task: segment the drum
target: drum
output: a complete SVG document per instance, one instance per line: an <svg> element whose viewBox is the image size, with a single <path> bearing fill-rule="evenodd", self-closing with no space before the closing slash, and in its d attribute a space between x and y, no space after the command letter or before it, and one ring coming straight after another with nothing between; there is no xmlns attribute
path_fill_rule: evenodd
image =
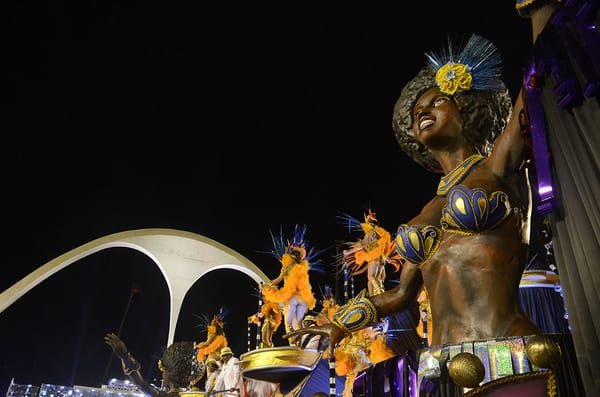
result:
<svg viewBox="0 0 600 397"><path fill-rule="evenodd" d="M258 349L245 353L240 356L240 366L242 375L245 377L277 384L280 392L285 395L295 388L307 378L318 363L321 357L322 353L316 350L310 349L302 349L297 346L279 346L270 348Z"/></svg>

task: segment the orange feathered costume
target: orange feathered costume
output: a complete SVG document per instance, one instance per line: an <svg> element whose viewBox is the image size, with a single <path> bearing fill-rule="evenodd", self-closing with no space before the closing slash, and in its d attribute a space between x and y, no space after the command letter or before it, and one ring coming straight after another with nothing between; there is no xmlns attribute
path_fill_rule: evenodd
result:
<svg viewBox="0 0 600 397"><path fill-rule="evenodd" d="M270 319L272 322L273 331L276 331L280 325L282 321L282 314L280 309L279 304L269 301L263 304L261 308L261 317L266 319ZM256 319L255 324L258 324L258 319Z"/></svg>
<svg viewBox="0 0 600 397"><path fill-rule="evenodd" d="M197 353L197 360L202 363L206 357L214 353L219 353L222 348L228 345L227 340L223 332L217 333L217 325L209 325L207 328L207 340L195 346L198 348Z"/></svg>
<svg viewBox="0 0 600 397"><path fill-rule="evenodd" d="M380 259L384 261L392 254L394 249L392 243L390 232L379 226L373 226L367 223L362 223L361 225L365 233L365 238L352 245L350 251L353 251L352 266L354 272L358 272L365 265L370 262Z"/></svg>
<svg viewBox="0 0 600 397"><path fill-rule="evenodd" d="M262 292L266 300L272 302L286 304L296 294L306 303L308 310L314 309L316 303L316 299L313 294L309 279L309 271L310 269L308 261L304 259L299 263L295 262L290 254L286 253L282 255L281 261L283 268L283 283L282 287L278 288L272 285L267 285L263 287Z"/></svg>

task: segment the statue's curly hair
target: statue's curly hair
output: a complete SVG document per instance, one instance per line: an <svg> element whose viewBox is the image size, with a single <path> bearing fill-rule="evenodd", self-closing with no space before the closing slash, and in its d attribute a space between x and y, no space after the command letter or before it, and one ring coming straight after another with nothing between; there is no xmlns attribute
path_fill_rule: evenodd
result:
<svg viewBox="0 0 600 397"><path fill-rule="evenodd" d="M195 365L196 357L196 352L192 341L178 341L169 345L163 354L161 360L164 367L164 371L169 373L171 382L174 387L187 387L191 379L198 375L193 373L196 369L197 365Z"/></svg>
<svg viewBox="0 0 600 397"><path fill-rule="evenodd" d="M508 91L505 87L503 91L481 90L471 90L458 93L452 96L464 119L463 132L467 141L473 145L475 152L486 156L490 154L495 139L505 127L512 111L512 104ZM392 125L397 141L402 149L417 163L429 171L436 173L443 173L440 165L433 157L429 150L415 139L412 131L413 121L413 108L419 96L429 89L437 86L435 79L435 73L432 67L426 66L419 71L415 77L404 86L393 110Z"/></svg>

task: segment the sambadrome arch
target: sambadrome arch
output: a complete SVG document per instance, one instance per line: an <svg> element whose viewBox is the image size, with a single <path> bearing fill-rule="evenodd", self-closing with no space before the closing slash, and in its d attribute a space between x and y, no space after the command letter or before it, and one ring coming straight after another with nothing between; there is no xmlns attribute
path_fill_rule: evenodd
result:
<svg viewBox="0 0 600 397"><path fill-rule="evenodd" d="M154 229L140 229L116 233L101 237L65 253L43 265L0 294L0 313L37 285L59 271L81 259L100 251L111 248L122 247L134 249L146 255L157 265L166 281L170 296L169 330L167 345L172 344L178 319L185 295L195 282L207 273L219 269L232 269L245 273L258 284L269 282L268 278L257 266L237 252L213 240L198 234L174 229L152 228Z"/></svg>

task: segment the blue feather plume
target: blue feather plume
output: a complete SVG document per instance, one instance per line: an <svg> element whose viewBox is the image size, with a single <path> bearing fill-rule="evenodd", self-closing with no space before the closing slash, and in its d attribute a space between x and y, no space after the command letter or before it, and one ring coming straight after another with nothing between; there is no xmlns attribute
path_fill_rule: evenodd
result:
<svg viewBox="0 0 600 397"><path fill-rule="evenodd" d="M425 54L427 63L437 72L444 65L457 63L466 65L473 78L471 89L501 91L505 89L505 85L502 80L502 60L499 52L496 46L489 40L477 34L473 34L464 46L455 46L449 36L447 47L443 48L437 52L428 52Z"/></svg>

